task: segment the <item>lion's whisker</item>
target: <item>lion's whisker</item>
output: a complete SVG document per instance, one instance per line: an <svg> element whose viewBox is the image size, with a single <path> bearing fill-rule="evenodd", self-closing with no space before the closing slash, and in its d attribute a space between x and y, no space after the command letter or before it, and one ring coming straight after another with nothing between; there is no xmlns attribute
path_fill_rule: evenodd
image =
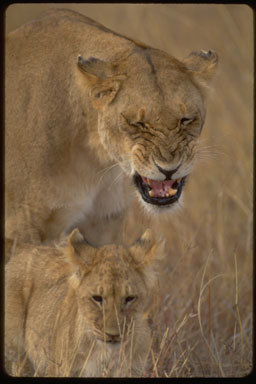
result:
<svg viewBox="0 0 256 384"><path fill-rule="evenodd" d="M117 174L117 176L109 186L108 189L112 189L111 188L115 183L117 183L120 178L123 174L123 172L120 172L118 176Z"/></svg>

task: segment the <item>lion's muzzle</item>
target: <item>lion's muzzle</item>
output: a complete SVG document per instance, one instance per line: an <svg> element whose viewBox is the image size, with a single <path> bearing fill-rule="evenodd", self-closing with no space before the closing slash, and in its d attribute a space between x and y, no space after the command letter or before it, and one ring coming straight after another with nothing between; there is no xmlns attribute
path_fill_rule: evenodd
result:
<svg viewBox="0 0 256 384"><path fill-rule="evenodd" d="M140 175L136 172L134 176L134 182L143 199L147 203L162 206L173 204L179 200L183 187L185 183L186 176L177 179L163 180L164 181L158 180L153 180L146 177Z"/></svg>

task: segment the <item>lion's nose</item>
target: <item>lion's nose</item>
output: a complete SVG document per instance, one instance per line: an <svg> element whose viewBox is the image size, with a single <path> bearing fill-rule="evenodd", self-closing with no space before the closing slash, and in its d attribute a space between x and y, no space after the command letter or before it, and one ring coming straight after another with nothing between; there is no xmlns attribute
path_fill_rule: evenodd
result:
<svg viewBox="0 0 256 384"><path fill-rule="evenodd" d="M154 159L154 163L160 172L164 174L166 176L166 180L170 180L173 174L176 173L180 166L180 165L174 169L172 170L166 170L159 166L155 161Z"/></svg>

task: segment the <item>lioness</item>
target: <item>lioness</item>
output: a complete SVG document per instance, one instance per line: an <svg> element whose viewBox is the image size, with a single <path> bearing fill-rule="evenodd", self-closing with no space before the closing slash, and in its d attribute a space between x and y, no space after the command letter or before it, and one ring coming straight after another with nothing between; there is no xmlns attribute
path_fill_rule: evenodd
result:
<svg viewBox="0 0 256 384"><path fill-rule="evenodd" d="M60 376L134 376L142 374L151 347L151 334L144 312L150 300L157 277L158 261L163 257L163 242L155 241L149 229L138 241L128 248L112 245L94 248L85 242L80 232L76 228L68 238L66 246L57 248L45 246L25 245L19 244L6 266L5 309L5 347L7 363L13 362L17 369L11 373L18 375Z"/></svg>
<svg viewBox="0 0 256 384"><path fill-rule="evenodd" d="M190 172L196 156L198 140L205 118L205 87L214 74L217 63L217 54L211 51L192 52L184 61L180 61L166 53L121 35L82 15L70 10L51 10L42 17L31 22L10 33L6 42L6 130L6 237L37 243L46 242L50 243L81 220L86 220L93 212L94 218L110 217L122 212L129 202L134 190L142 204L152 212L162 213L177 205L187 176Z"/></svg>

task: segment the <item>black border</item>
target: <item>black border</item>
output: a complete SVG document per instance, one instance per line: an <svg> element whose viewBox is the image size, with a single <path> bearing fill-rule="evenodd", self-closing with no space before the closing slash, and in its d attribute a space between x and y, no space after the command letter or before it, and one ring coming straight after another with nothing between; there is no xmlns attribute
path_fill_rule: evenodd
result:
<svg viewBox="0 0 256 384"><path fill-rule="evenodd" d="M1 182L0 187L1 229L0 245L1 265L0 274L1 272L1 280L0 313L1 317L0 326L1 339L0 348L0 380L10 383L29 383L33 382L46 383L58 381L62 383L79 382L113 382L128 383L133 381L146 382L166 382L181 383L189 380L192 383L229 383L233 384L238 383L245 383L256 377L255 362L256 330L255 332L256 320L255 312L256 306L256 265L255 249L256 239L255 211L256 195L255 185L256 173L255 151L256 147L256 125L254 116L254 167L253 176L254 180L253 185L253 253L254 260L253 265L253 289L254 293L253 300L254 324L253 335L253 367L251 373L243 377L226 377L228 378L216 377L170 378L108 378L45 378L13 377L8 375L4 369L4 350L3 346L4 334L3 318L4 314L4 157L4 78L4 48L5 26L5 12L9 5L22 3L27 4L45 3L46 4L57 4L58 1L53 2L45 1L11 1L1 0L0 7L0 47L1 97L0 107L1 129L1 144L0 159L1 163L0 172L0 178ZM117 3L146 4L176 4L180 3L185 4L236 4L247 5L252 8L254 15L254 109L256 114L256 62L255 58L256 54L256 38L255 13L256 5L255 1L226 1L212 1L208 2L200 1L162 1L158 2L132 1L114 1L108 2L103 0L98 3L108 3L111 4ZM94 1L76 1L73 3L97 3ZM73 4L69 1L59 1L62 3Z"/></svg>

